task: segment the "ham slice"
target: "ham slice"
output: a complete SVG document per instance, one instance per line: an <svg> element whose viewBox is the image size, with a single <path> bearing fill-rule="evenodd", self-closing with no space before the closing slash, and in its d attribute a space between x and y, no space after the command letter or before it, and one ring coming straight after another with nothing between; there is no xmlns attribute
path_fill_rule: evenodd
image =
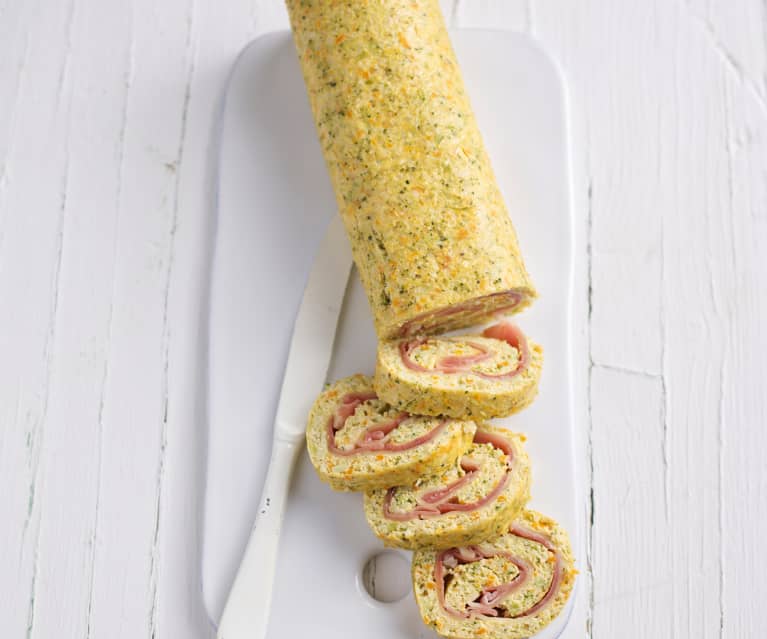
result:
<svg viewBox="0 0 767 639"><path fill-rule="evenodd" d="M411 340L400 342L399 347L400 356L405 367L416 372L423 372L456 373L469 371L472 366L493 357L494 353L479 343L468 341L464 342L478 351L474 354L463 356L447 356L439 360L434 369L423 367L412 358L411 353L419 347L428 342L428 338L416 338Z"/></svg>
<svg viewBox="0 0 767 639"><path fill-rule="evenodd" d="M427 342L427 338L416 338L408 341L403 341L399 343L399 350L400 356L405 367L416 372L432 372L432 369L425 368L413 360L411 356L412 351Z"/></svg>
<svg viewBox="0 0 767 639"><path fill-rule="evenodd" d="M517 591L530 579L532 568L527 561L508 552L492 549L486 549L479 546L462 547L441 551L435 559L434 576L439 604L448 615L460 619L466 619L472 616L487 616L491 617L508 616L498 605L502 600ZM475 600L468 603L464 611L457 610L446 604L445 596L445 568L453 569L460 564L470 563L502 555L517 567L518 573L510 582L492 587L484 588ZM546 593L533 605L511 617L515 619L530 616L542 609L556 595L562 582L564 571L563 561L558 550L546 536L519 525L512 525L510 533L542 545L555 556L554 566L552 578Z"/></svg>
<svg viewBox="0 0 767 639"><path fill-rule="evenodd" d="M341 398L341 403L337 408L333 417L333 432L338 431L343 427L347 419L354 414L358 406L365 402L377 399L377 395L373 392L365 393L348 393Z"/></svg>
<svg viewBox="0 0 767 639"><path fill-rule="evenodd" d="M484 373L476 373L481 376L490 379L497 379L513 377L529 365L530 357L529 349L526 337L518 327L510 322L501 322L485 329L482 334L483 337L492 338L505 341L519 352L519 361L516 369L510 372L496 375Z"/></svg>
<svg viewBox="0 0 767 639"><path fill-rule="evenodd" d="M494 556L493 553L487 553L478 546L470 546L466 547L460 547L442 551L438 554L435 561L434 576L439 605L451 616L461 619L469 618L473 614L484 614L490 616L497 616L497 610L479 602L472 602L465 611L459 611L447 605L445 598L445 567L454 568L460 564L470 563Z"/></svg>
<svg viewBox="0 0 767 639"><path fill-rule="evenodd" d="M552 578L548 589L544 596L536 603L531 607L514 616L514 618L529 616L535 613L541 609L555 596L558 591L564 575L564 567L561 555L557 549L547 537L525 527L513 525L510 532L515 535L543 545L548 550L554 555L555 561Z"/></svg>
<svg viewBox="0 0 767 639"><path fill-rule="evenodd" d="M509 322L502 322L488 328L482 333L483 337L505 341L519 352L519 358L517 366L514 370L498 374L487 373L472 369L477 364L492 358L496 353L482 344L466 339L465 343L475 350L474 354L463 356L452 356L444 357L437 362L435 368L427 368L417 363L412 357L412 353L419 347L428 342L428 338L420 337L400 342L399 351L403 365L410 370L418 372L451 374L460 373L469 373L486 379L497 380L513 378L527 367L530 361L530 352L526 337L519 328Z"/></svg>
<svg viewBox="0 0 767 639"><path fill-rule="evenodd" d="M514 452L509 440L497 434L478 429L474 436L473 441L478 444L489 443L504 452L507 457L507 463L510 468L514 457Z"/></svg>
<svg viewBox="0 0 767 639"><path fill-rule="evenodd" d="M462 458L461 467L466 474L445 487L426 492L418 496L416 507L408 511L402 512L391 511L391 505L397 488L393 487L388 490L384 499L383 514L385 518L395 521L409 521L415 519L426 519L452 512L470 512L481 508L495 500L505 489L510 479L511 464L513 460L513 449L507 440L499 436L479 429L474 435L474 443L490 443L504 452L507 457L507 469L503 476L489 493L477 501L466 503L459 503L453 497L460 489L474 480L482 466L469 457Z"/></svg>
<svg viewBox="0 0 767 639"><path fill-rule="evenodd" d="M440 370L445 373L466 371L471 366L486 360L492 358L493 354L490 350L486 348L481 344L471 341L465 341L468 345L477 351L475 354L463 356L448 356L441 359L439 363Z"/></svg>
<svg viewBox="0 0 767 639"><path fill-rule="evenodd" d="M400 443L394 443L390 441L390 434L411 416L407 413L402 412L390 420L372 425L366 429L350 449L339 448L336 442L336 433L344 427L347 419L353 415L359 406L368 401L377 399L377 395L371 391L367 393L349 393L343 396L334 414L329 418L327 428L327 444L329 452L342 456L374 452L400 452L412 449L430 441L447 425L448 421L444 420L428 432L414 439Z"/></svg>
<svg viewBox="0 0 767 639"><path fill-rule="evenodd" d="M517 590L529 579L532 569L529 563L508 553L501 554L516 566L519 572L510 582L494 587L484 589L478 599L477 603L486 606L494 606Z"/></svg>
<svg viewBox="0 0 767 639"><path fill-rule="evenodd" d="M451 497L462 487L471 481L475 473L482 467L469 457L464 457L461 461L461 467L466 473L464 476L446 487L425 493L421 497L421 501L431 504L435 504L445 500Z"/></svg>

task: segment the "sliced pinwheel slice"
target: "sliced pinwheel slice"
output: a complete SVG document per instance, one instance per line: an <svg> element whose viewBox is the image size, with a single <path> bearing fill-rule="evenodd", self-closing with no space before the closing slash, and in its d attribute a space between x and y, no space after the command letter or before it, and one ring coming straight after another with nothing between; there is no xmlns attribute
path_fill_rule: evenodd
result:
<svg viewBox="0 0 767 639"><path fill-rule="evenodd" d="M413 589L424 622L441 635L453 639L520 639L532 636L552 621L563 609L573 588L576 572L569 539L566 533L555 521L535 511L525 510L507 529L505 533L487 542L436 551L421 551L414 554L412 567Z"/></svg>
<svg viewBox="0 0 767 639"><path fill-rule="evenodd" d="M312 462L321 479L337 490L367 490L399 484L411 484L424 474L443 472L450 468L471 444L476 428L473 422L441 417L425 417L412 415L393 408L379 399L373 390L371 378L361 375L356 375L341 380L328 387L316 400L310 412L306 434L308 451Z"/></svg>
<svg viewBox="0 0 767 639"><path fill-rule="evenodd" d="M453 546L478 543L503 532L524 507L529 498L530 474L529 459L522 445L524 437L501 428L481 424L476 431L472 445L451 468L424 476L410 486L404 485L367 492L364 501L365 513L369 524L377 536L388 546L410 549L429 548L448 548Z"/></svg>
<svg viewBox="0 0 767 639"><path fill-rule="evenodd" d="M543 358L542 348L529 340L516 326L508 322L502 322L488 328L480 335L463 335L448 337L423 337L409 338L379 343L374 384L379 397L401 410L427 415L444 415L461 419L483 419L508 416L531 404L537 393Z"/></svg>

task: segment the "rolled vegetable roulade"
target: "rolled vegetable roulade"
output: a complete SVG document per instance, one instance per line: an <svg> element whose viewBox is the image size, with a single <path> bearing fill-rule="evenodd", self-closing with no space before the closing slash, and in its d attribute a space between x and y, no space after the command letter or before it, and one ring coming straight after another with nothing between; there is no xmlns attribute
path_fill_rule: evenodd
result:
<svg viewBox="0 0 767 639"><path fill-rule="evenodd" d="M441 635L453 639L518 639L530 637L547 625L562 611L572 590L576 574L570 543L566 532L553 520L534 511L526 510L509 528L504 535L485 543L439 551L421 551L414 554L412 567L413 589L424 622Z"/></svg>
<svg viewBox="0 0 767 639"><path fill-rule="evenodd" d="M336 490L366 490L400 484L412 484L423 474L443 472L452 467L460 456L471 446L476 427L473 422L442 418L414 416L392 408L377 398L370 377L356 375L338 381L325 390L315 402L310 412L307 429L307 446L311 461L320 477Z"/></svg>
<svg viewBox="0 0 767 639"><path fill-rule="evenodd" d="M325 0L287 0L294 38L324 155L359 273L367 293L379 338L386 339L425 333L434 334L479 323L497 312L516 312L529 304L536 295L520 254L517 238L491 167L447 33L438 0L368 0L364 2L329 2Z"/></svg>
<svg viewBox="0 0 767 639"><path fill-rule="evenodd" d="M543 358L542 348L527 339L517 327L507 321L490 327L480 335L463 335L452 337L415 337L379 343L374 386L380 398L396 408L419 414L432 415L444 415L464 419L504 417L520 410L530 404L537 393Z"/></svg>
<svg viewBox="0 0 767 639"><path fill-rule="evenodd" d="M478 428L472 445L450 470L421 477L412 487L400 486L366 492L364 503L366 517L375 534L388 546L410 549L429 548L448 548L452 546L478 543L502 533L522 510L529 498L530 474L529 458L521 445L525 437L502 429L483 424Z"/></svg>

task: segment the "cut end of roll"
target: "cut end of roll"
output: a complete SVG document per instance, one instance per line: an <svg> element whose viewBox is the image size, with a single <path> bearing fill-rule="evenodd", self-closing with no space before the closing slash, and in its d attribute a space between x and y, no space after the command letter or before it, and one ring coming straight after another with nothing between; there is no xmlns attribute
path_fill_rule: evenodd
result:
<svg viewBox="0 0 767 639"><path fill-rule="evenodd" d="M406 338L421 335L436 335L481 324L499 316L517 313L530 305L537 295L532 288L516 288L477 297L455 304L446 306L417 315L400 324L393 325L386 330L388 339Z"/></svg>

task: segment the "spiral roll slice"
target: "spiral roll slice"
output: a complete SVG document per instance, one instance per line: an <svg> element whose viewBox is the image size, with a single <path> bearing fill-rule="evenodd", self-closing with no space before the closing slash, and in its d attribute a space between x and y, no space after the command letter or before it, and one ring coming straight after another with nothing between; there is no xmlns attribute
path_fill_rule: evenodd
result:
<svg viewBox="0 0 767 639"><path fill-rule="evenodd" d="M408 549L431 548L445 548L482 542L503 532L520 512L529 499L530 471L529 459L522 445L524 437L505 430L482 424L478 427L472 445L450 469L422 477L412 485L403 485L366 492L364 503L366 517L375 534L388 546Z"/></svg>
<svg viewBox="0 0 767 639"><path fill-rule="evenodd" d="M321 479L337 490L368 490L400 484L411 484L424 474L446 472L471 444L476 428L473 422L441 417L425 417L412 415L393 408L379 399L373 389L371 378L359 374L341 380L328 387L316 400L309 414L306 436L310 459Z"/></svg>
<svg viewBox="0 0 767 639"><path fill-rule="evenodd" d="M555 619L564 608L573 587L576 573L569 539L566 533L554 520L534 511L526 510L508 528L503 535L484 543L457 547L439 551L421 551L414 554L412 569L414 592L424 622L441 635L453 639L520 639L532 636Z"/></svg>

